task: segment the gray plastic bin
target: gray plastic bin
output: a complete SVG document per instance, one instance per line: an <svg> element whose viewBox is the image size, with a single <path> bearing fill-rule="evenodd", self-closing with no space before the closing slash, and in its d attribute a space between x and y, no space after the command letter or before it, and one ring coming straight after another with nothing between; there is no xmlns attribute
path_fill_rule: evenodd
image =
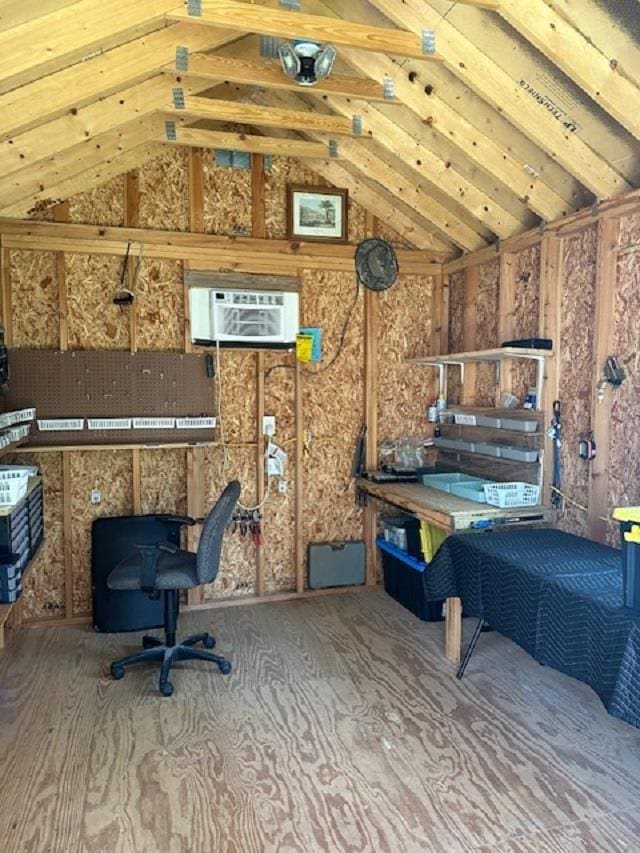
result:
<svg viewBox="0 0 640 853"><path fill-rule="evenodd" d="M501 449L501 457L510 460L530 463L538 461L538 451L534 449L530 449L508 446L503 446Z"/></svg>
<svg viewBox="0 0 640 853"><path fill-rule="evenodd" d="M499 445L488 443L484 443L476 443L475 448L475 452L482 455L492 456L497 458L501 458L501 446Z"/></svg>
<svg viewBox="0 0 640 853"><path fill-rule="evenodd" d="M529 433L537 432L538 428L538 422L534 420L520 419L511 419L507 418L502 420L502 428L517 431Z"/></svg>

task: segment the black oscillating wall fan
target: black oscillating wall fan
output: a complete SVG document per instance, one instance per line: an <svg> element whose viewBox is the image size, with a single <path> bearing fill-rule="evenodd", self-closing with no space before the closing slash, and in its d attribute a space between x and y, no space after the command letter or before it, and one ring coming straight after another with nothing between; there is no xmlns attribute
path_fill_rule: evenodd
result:
<svg viewBox="0 0 640 853"><path fill-rule="evenodd" d="M355 263L358 279L368 289L374 291L383 291L388 289L395 281L398 275L399 269L397 257L393 246L386 241L378 238L364 240L358 245L355 255Z"/></svg>

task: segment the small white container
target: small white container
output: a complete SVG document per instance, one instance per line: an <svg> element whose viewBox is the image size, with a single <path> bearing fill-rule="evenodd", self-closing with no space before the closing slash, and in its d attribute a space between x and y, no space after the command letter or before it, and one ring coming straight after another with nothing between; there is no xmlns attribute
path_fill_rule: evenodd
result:
<svg viewBox="0 0 640 853"><path fill-rule="evenodd" d="M514 395L508 392L503 392L500 399L500 404L501 408L509 409L513 409L518 407L519 403L519 399Z"/></svg>

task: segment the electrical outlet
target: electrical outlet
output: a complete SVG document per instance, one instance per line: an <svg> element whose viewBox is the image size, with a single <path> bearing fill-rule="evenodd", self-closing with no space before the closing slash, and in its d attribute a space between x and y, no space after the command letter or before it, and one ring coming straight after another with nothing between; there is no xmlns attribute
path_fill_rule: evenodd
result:
<svg viewBox="0 0 640 853"><path fill-rule="evenodd" d="M275 416L263 416L263 434L267 436L271 436L275 435L276 429L276 420Z"/></svg>
<svg viewBox="0 0 640 853"><path fill-rule="evenodd" d="M280 494L286 494L287 490L287 481L282 479L280 479L278 483L278 490Z"/></svg>
<svg viewBox="0 0 640 853"><path fill-rule="evenodd" d="M97 488L91 491L90 500L92 504L100 504L102 500L102 494Z"/></svg>

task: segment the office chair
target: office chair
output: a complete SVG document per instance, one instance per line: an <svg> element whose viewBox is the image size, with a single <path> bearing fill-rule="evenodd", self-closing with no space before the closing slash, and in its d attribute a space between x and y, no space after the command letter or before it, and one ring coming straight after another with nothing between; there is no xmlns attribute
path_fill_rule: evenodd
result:
<svg viewBox="0 0 640 853"><path fill-rule="evenodd" d="M239 481L232 481L226 487L217 502L204 521L197 553L185 551L165 542L154 545L141 545L113 569L107 579L107 586L113 590L143 590L153 596L164 595L164 642L152 636L143 636L143 650L115 661L111 665L111 674L116 680L124 677L126 666L148 662L161 662L159 689L162 695L171 696L174 688L168 679L172 665L177 661L193 659L209 661L218 665L220 671L224 674L231 672L231 664L224 657L193 647L200 643L207 649L213 649L216 640L207 633L197 634L176 643L176 629L179 591L212 582L217 576L224 533L240 495L241 487ZM166 517L167 522L194 525L195 520L187 517Z"/></svg>

